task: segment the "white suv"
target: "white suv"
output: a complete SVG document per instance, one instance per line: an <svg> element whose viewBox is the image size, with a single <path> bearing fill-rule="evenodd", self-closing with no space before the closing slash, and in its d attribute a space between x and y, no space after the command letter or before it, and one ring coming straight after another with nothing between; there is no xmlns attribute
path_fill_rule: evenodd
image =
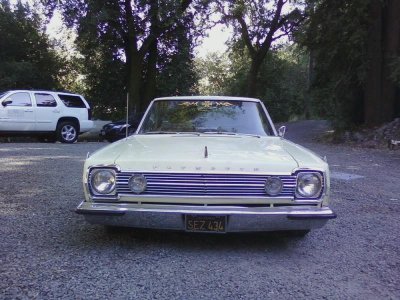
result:
<svg viewBox="0 0 400 300"><path fill-rule="evenodd" d="M55 141L56 139L64 143L72 143L76 141L79 134L88 131L93 128L93 121L91 121L91 110L89 105L83 96L69 93L49 91L13 90L4 93L0 93L0 136L29 135L35 135L43 139Z"/></svg>

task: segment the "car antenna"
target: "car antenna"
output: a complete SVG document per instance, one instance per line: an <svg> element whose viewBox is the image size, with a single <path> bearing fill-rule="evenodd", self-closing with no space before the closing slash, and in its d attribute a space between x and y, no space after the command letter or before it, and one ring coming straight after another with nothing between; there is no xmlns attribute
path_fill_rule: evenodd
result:
<svg viewBox="0 0 400 300"><path fill-rule="evenodd" d="M128 91L127 96L126 112L126 140L128 137L128 125L129 127L128 123L129 109L129 93Z"/></svg>

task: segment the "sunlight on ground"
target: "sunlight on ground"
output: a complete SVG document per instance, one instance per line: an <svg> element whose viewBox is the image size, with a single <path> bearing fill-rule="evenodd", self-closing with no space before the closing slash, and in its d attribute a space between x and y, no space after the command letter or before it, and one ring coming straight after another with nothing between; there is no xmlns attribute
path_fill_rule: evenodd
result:
<svg viewBox="0 0 400 300"><path fill-rule="evenodd" d="M21 157L15 158L5 157L7 158L2 158L0 159L0 163L2 166L2 171L15 171L17 167L18 168L23 168L30 165L37 163L41 163L42 161L49 160L62 159L70 161L72 159L77 160L75 161L83 162L84 158L76 156L38 156L36 157L23 158Z"/></svg>
<svg viewBox="0 0 400 300"><path fill-rule="evenodd" d="M30 147L19 147L21 148L16 148L0 149L0 152L12 152L24 150L62 150L62 149L54 147L55 148L45 147L47 148L41 147L34 147L36 148Z"/></svg>

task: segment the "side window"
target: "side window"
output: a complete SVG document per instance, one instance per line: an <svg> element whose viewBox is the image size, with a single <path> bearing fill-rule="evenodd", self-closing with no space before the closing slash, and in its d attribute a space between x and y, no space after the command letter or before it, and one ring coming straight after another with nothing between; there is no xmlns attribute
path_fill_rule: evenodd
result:
<svg viewBox="0 0 400 300"><path fill-rule="evenodd" d="M57 103L53 96L49 94L43 93L35 93L35 98L37 107L56 107L57 105Z"/></svg>
<svg viewBox="0 0 400 300"><path fill-rule="evenodd" d="M6 98L5 101L10 101L12 102L6 105L8 106L32 106L31 99L29 93L21 92L17 92L19 93L15 93Z"/></svg>
<svg viewBox="0 0 400 300"><path fill-rule="evenodd" d="M74 108L86 108L85 104L79 96L71 95L58 94L59 97L67 107Z"/></svg>

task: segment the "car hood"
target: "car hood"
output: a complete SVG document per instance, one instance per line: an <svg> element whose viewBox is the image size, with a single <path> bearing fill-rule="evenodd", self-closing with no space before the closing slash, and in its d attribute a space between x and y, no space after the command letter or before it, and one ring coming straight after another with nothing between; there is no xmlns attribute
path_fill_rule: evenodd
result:
<svg viewBox="0 0 400 300"><path fill-rule="evenodd" d="M108 163L117 165L123 170L143 172L158 172L223 173L229 172L236 173L260 173L291 174L293 170L299 167L298 163L285 148L285 141L277 137L228 136L214 135L201 135L181 134L179 135L136 135L113 144L100 150L89 159L91 165Z"/></svg>

